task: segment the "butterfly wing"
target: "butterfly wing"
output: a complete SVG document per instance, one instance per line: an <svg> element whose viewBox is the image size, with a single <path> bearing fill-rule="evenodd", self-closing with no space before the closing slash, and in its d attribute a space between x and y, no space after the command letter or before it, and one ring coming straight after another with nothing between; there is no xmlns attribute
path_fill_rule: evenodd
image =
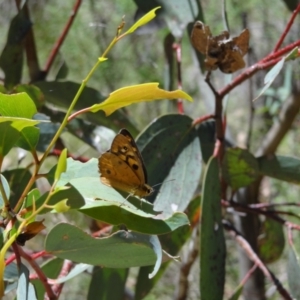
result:
<svg viewBox="0 0 300 300"><path fill-rule="evenodd" d="M101 179L102 183L127 192L131 193L140 197L146 196L152 193L153 189L146 183L147 179L147 175L143 160L132 136L126 129L122 129L116 136L113 141L110 149L99 158L99 170L101 174Z"/></svg>
<svg viewBox="0 0 300 300"><path fill-rule="evenodd" d="M205 54L206 54L207 50L208 40L212 35L209 26L207 26L201 22L200 21L196 21L193 28L191 35L191 40L193 45L200 53Z"/></svg>
<svg viewBox="0 0 300 300"><path fill-rule="evenodd" d="M233 41L235 44L239 49L242 56L243 56L248 52L249 46L249 42L250 34L248 29L244 29L241 34L237 37L233 38Z"/></svg>
<svg viewBox="0 0 300 300"><path fill-rule="evenodd" d="M101 156L99 160L99 170L101 174L100 178L103 184L131 193L138 187L139 187L141 183L139 179L126 162L113 153L109 151Z"/></svg>
<svg viewBox="0 0 300 300"><path fill-rule="evenodd" d="M134 140L132 136L126 129L122 129L119 133L115 138L112 143L110 151L118 156L128 164L139 179L141 184L147 183L147 173L142 157Z"/></svg>

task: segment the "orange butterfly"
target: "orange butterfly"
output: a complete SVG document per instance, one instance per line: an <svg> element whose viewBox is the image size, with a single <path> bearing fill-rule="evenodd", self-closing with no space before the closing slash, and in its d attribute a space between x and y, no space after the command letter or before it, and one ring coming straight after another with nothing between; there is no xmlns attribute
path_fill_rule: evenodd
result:
<svg viewBox="0 0 300 300"><path fill-rule="evenodd" d="M122 129L115 137L109 150L100 156L98 165L99 169L101 182L106 185L129 193L142 198L149 195L153 192L153 188L147 184L147 172L142 157L132 136L126 129Z"/></svg>

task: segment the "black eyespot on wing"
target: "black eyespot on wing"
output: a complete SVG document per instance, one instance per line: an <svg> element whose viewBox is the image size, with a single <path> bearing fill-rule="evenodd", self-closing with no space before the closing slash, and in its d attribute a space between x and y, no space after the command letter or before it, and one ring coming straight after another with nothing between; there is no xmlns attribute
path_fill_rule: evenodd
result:
<svg viewBox="0 0 300 300"><path fill-rule="evenodd" d="M138 170L139 168L140 167L136 164L132 164L131 166L134 170Z"/></svg>
<svg viewBox="0 0 300 300"><path fill-rule="evenodd" d="M111 173L112 172L108 169L106 169L106 174L110 175Z"/></svg>

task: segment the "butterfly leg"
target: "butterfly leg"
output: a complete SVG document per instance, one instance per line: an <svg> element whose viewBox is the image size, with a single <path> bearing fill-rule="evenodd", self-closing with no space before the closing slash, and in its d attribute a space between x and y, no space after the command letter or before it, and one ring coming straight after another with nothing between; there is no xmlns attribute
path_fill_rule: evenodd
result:
<svg viewBox="0 0 300 300"><path fill-rule="evenodd" d="M128 195L125 199L120 205L120 208L123 204L124 206L124 204L128 199L129 197L135 195L131 193L129 194Z"/></svg>

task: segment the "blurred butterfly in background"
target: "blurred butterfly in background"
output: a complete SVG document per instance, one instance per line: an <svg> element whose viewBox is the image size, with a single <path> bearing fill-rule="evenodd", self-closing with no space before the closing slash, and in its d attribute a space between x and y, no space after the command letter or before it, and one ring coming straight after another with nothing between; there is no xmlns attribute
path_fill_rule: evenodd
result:
<svg viewBox="0 0 300 300"><path fill-rule="evenodd" d="M114 139L109 150L100 156L98 164L101 182L106 185L129 193L130 194L141 198L149 195L153 192L153 188L147 184L147 172L142 157L132 136L126 129L121 129Z"/></svg>
<svg viewBox="0 0 300 300"><path fill-rule="evenodd" d="M205 62L205 66L208 71L214 70L218 68L224 73L232 73L240 69L245 67L245 63L242 57L248 52L249 46L249 39L250 35L248 29L244 29L239 36L231 38L228 31L224 31L220 34L216 36L213 36L208 26L199 21L196 21L193 28L191 35L191 40L193 45L198 51L206 56Z"/></svg>

